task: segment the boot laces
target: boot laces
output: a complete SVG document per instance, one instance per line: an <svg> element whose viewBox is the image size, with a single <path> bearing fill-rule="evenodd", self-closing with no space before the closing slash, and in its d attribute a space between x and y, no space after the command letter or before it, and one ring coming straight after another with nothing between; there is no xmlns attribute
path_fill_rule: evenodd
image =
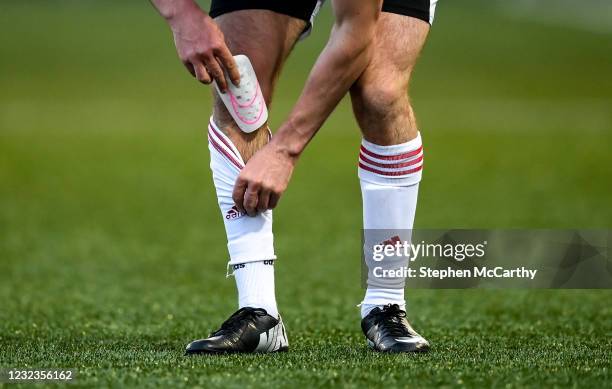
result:
<svg viewBox="0 0 612 389"><path fill-rule="evenodd" d="M222 334L233 333L244 325L245 321L254 322L256 318L260 316L264 316L267 314L265 310L257 308L244 307L235 312L232 316L225 321L218 330L211 335L218 335Z"/></svg>
<svg viewBox="0 0 612 389"><path fill-rule="evenodd" d="M408 329L405 324L406 313L400 309L399 304L386 304L383 308L378 315L378 321L383 327L387 329L390 335L396 337L411 337L412 335Z"/></svg>

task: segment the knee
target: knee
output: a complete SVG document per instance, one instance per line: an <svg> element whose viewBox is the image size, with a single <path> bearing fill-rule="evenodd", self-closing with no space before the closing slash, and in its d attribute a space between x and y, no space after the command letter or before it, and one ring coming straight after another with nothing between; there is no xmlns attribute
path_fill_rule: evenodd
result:
<svg viewBox="0 0 612 389"><path fill-rule="evenodd" d="M409 104L408 93L407 89L402 83L392 82L380 83L370 82L365 85L356 84L351 90L351 98L354 110L358 120L363 119L381 120L387 117L400 113L408 108Z"/></svg>
<svg viewBox="0 0 612 389"><path fill-rule="evenodd" d="M355 117L365 139L377 144L386 145L402 143L415 137L417 133L417 126L408 95L408 80L397 77L396 79L376 80L360 80L351 90L351 98Z"/></svg>

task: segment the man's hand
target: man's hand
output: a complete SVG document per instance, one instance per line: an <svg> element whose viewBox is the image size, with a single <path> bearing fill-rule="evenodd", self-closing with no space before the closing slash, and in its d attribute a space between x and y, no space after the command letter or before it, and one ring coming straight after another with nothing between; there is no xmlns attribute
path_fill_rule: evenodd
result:
<svg viewBox="0 0 612 389"><path fill-rule="evenodd" d="M154 5L167 20L173 33L175 45L180 59L192 75L204 84L210 84L214 79L221 91L225 92L227 88L227 83L223 69L227 72L232 83L238 85L240 81L240 75L232 54L226 45L223 34L217 25L208 14L201 10L193 0L150 0Z"/></svg>
<svg viewBox="0 0 612 389"><path fill-rule="evenodd" d="M290 154L272 140L251 158L241 172L235 184L233 195L233 199L237 207L240 211L245 212L250 216L256 216L258 212L262 212L266 210L275 208L281 196L286 189L295 165L295 157Z"/></svg>

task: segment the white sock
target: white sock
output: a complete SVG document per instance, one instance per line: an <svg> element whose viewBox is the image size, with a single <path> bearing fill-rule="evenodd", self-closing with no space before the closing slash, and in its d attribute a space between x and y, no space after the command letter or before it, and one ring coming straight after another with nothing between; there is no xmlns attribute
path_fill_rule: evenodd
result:
<svg viewBox="0 0 612 389"><path fill-rule="evenodd" d="M244 267L244 276L236 277L240 306L243 307L242 301L248 301L249 306L263 308L278 315L274 293L274 277L273 266L263 265L263 261L273 261L276 257L274 251L271 210L261 213L254 217L250 217L238 211L232 198L233 188L240 171L244 166L244 162L239 152L229 138L219 130L211 117L208 132L209 147L211 158L210 165L217 196L225 227L228 243L229 256L228 269L234 265L250 264L254 262L261 263Z"/></svg>
<svg viewBox="0 0 612 389"><path fill-rule="evenodd" d="M423 164L423 154L420 133L415 139L398 145L382 146L363 140L360 152L359 163L359 175L362 192L363 208L363 225L367 235L369 230L376 230L387 235L381 242L394 236L403 236L402 240L409 240L413 226L417 202L418 190ZM365 317L372 309L388 304L397 304L405 311L405 303L403 283L405 279L401 279L401 287L393 288L373 287L369 280L364 299L361 305L361 317ZM371 272L373 264L366 261L368 267Z"/></svg>
<svg viewBox="0 0 612 389"><path fill-rule="evenodd" d="M262 308L266 310L268 314L276 318L278 317L278 311L275 296L274 269L274 260L267 260L233 265L233 269L239 296L239 308L247 307Z"/></svg>

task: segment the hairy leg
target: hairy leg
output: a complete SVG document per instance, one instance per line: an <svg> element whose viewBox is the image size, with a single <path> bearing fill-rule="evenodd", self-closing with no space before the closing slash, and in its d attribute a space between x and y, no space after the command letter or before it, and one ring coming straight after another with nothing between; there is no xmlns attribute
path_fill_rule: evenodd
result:
<svg viewBox="0 0 612 389"><path fill-rule="evenodd" d="M236 124L219 97L213 90L214 100L213 123L210 124L208 134L213 180L226 232L230 261L228 265L235 277L238 293L238 304L240 308L261 308L276 319L278 315L274 282L274 235L272 229L272 211L268 210L251 217L244 215L236 208L232 196L235 182L243 165L252 155L268 141L269 135L266 122L261 128L249 134L243 133ZM222 15L215 19L224 34L228 46L233 55L243 54L249 57L254 68L266 103L270 105L273 89L284 62L305 25L304 21L266 10L241 10ZM285 338L274 344L279 347L287 342Z"/></svg>
<svg viewBox="0 0 612 389"><path fill-rule="evenodd" d="M221 15L215 19L224 34L229 48L233 55L244 54L248 56L251 61L258 78L264 98L269 108L271 103L274 87L283 65L291 50L305 26L305 21L285 15L266 10L254 10L237 11ZM242 132L235 123L221 100L213 89L214 99L214 117L217 124L232 141L241 154L245 163L259 149L268 142L267 123L255 132L248 134Z"/></svg>
<svg viewBox="0 0 612 389"><path fill-rule="evenodd" d="M409 83L412 72L425 41L429 31L429 25L421 20L401 15L383 12L378 23L374 53L372 61L351 90L351 97L354 113L358 123L366 140L379 145L389 145L398 144L413 139L417 136L417 125L408 94Z"/></svg>
<svg viewBox="0 0 612 389"><path fill-rule="evenodd" d="M358 169L363 200L363 226L366 233L366 240L377 237L375 231L383 230L391 236L396 236L402 241L410 241L416 210L419 185L423 163L423 150L417 126L408 95L408 87L412 71L429 31L429 24L417 19L392 13L383 13L378 23L373 59L351 90L353 109L364 138L360 150ZM405 310L404 284L405 279L401 277L382 280L369 276L367 289L361 307L361 318L377 313L376 309L397 305L400 310ZM401 261L387 260L388 270L398 270L405 264ZM370 273L377 265L366 256L366 264ZM426 341L421 342L425 348Z"/></svg>

